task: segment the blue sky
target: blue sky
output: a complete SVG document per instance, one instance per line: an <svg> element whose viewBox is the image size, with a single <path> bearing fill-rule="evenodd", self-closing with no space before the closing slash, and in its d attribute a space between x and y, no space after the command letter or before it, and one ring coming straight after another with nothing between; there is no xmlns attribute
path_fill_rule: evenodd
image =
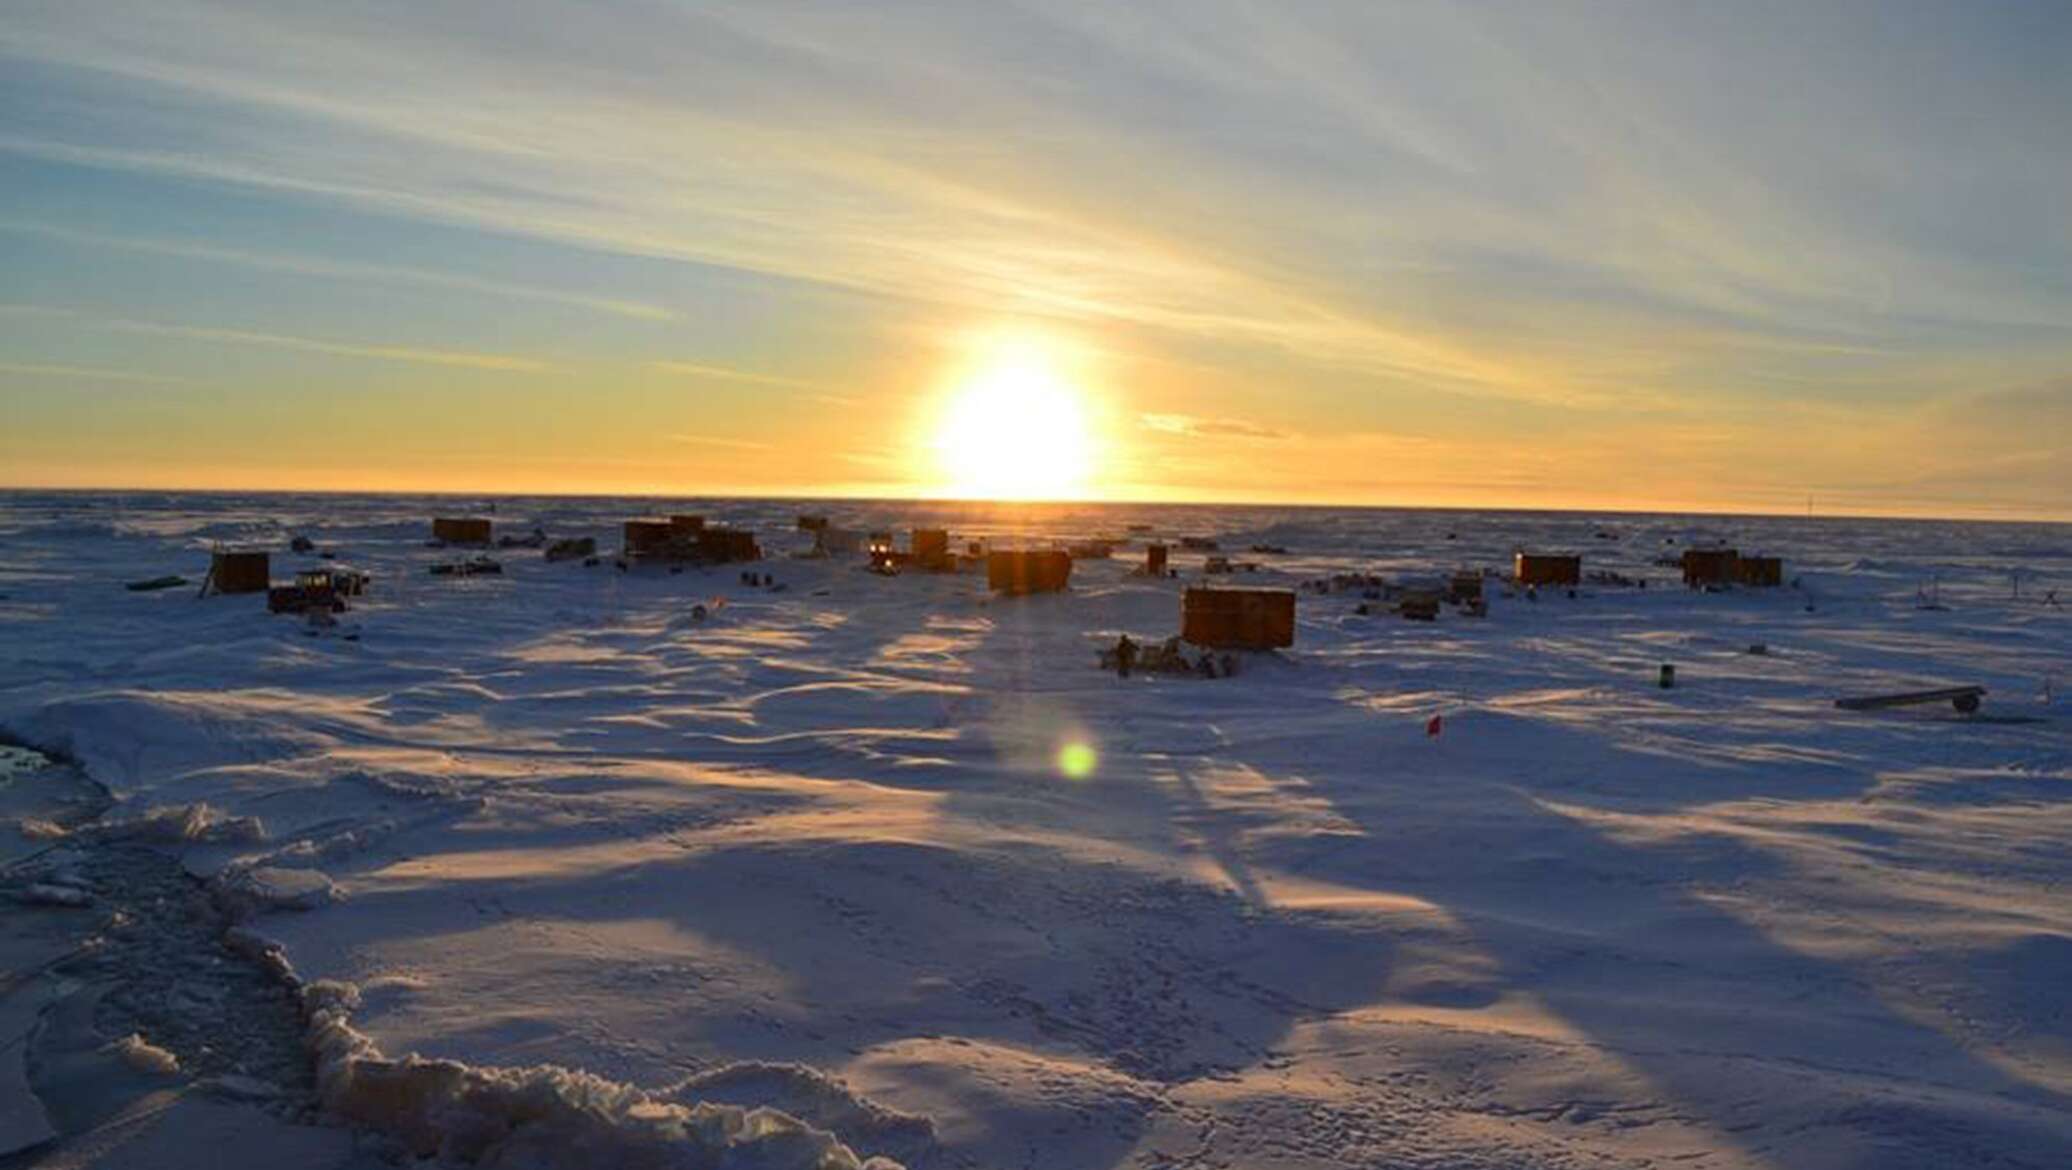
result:
<svg viewBox="0 0 2072 1170"><path fill-rule="evenodd" d="M1066 353L1103 456L1088 494L1370 502L1669 507L2072 516L2072 5L2028 4L753 3L198 4L15 3L0 31L1 480L19 483L829 492L932 490L928 430L972 340L1012 328Z"/></svg>

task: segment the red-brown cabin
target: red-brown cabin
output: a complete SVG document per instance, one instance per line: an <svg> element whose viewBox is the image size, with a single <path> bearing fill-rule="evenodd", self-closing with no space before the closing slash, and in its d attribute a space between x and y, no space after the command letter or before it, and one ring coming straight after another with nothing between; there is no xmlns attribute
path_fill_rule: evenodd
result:
<svg viewBox="0 0 2072 1170"><path fill-rule="evenodd" d="M1688 549L1683 552L1681 561L1683 580L1687 587L1725 586L1737 582L1739 557L1738 551L1731 548L1712 548L1708 549Z"/></svg>
<svg viewBox="0 0 2072 1170"><path fill-rule="evenodd" d="M1540 554L1520 552L1516 554L1514 577L1518 585L1526 586L1575 586L1581 583L1581 556L1565 554Z"/></svg>
<svg viewBox="0 0 2072 1170"><path fill-rule="evenodd" d="M432 520L432 537L435 542L452 545L489 545L492 540L492 521L486 518L474 517L437 517Z"/></svg>
<svg viewBox="0 0 2072 1170"><path fill-rule="evenodd" d="M1182 597L1182 640L1195 645L1215 649L1269 650L1293 646L1295 629L1295 593L1284 589L1223 587L1189 587Z"/></svg>
<svg viewBox="0 0 2072 1170"><path fill-rule="evenodd" d="M914 564L922 568L934 571L944 571L955 568L949 549L949 532L944 529L917 529L911 533L911 559Z"/></svg>
<svg viewBox="0 0 2072 1170"><path fill-rule="evenodd" d="M625 554L635 557L663 555L667 553L676 534L674 526L669 520L647 518L628 520L623 524L623 541Z"/></svg>
<svg viewBox="0 0 2072 1170"><path fill-rule="evenodd" d="M703 560L715 563L728 563L759 560L762 554L752 531L721 526L706 526L697 532L697 553Z"/></svg>
<svg viewBox="0 0 2072 1170"><path fill-rule="evenodd" d="M220 550L212 553L211 564L206 584L209 591L224 594L244 594L264 592L270 587L270 553L260 550Z"/></svg>
<svg viewBox="0 0 2072 1170"><path fill-rule="evenodd" d="M1766 556L1745 556L1738 559L1736 567L1736 582L1744 586L1762 588L1783 586L1782 557Z"/></svg>
<svg viewBox="0 0 2072 1170"><path fill-rule="evenodd" d="M1071 555L1062 550L995 550L987 555L988 586L995 592L1018 594L1062 591L1067 587L1072 567Z"/></svg>

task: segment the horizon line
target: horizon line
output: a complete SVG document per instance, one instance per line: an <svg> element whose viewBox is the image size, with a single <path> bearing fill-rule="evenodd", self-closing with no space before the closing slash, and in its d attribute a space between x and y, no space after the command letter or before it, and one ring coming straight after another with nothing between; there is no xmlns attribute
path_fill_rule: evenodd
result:
<svg viewBox="0 0 2072 1170"><path fill-rule="evenodd" d="M339 496L526 498L584 500L699 500L962 505L1001 507L1138 507L1293 508L1313 510L1534 513L1550 513L1628 516L1681 516L1756 519L1925 521L2063 526L2072 524L2072 512L2054 515L1990 516L1906 512L1750 511L1724 507L1550 506L1387 503L1270 499L1249 500L1076 498L1058 499L1017 499L921 495L828 494L809 491L793 493L594 491L533 491L506 489L473 489L218 487L0 484L0 494L60 494L75 495L145 493L184 495Z"/></svg>

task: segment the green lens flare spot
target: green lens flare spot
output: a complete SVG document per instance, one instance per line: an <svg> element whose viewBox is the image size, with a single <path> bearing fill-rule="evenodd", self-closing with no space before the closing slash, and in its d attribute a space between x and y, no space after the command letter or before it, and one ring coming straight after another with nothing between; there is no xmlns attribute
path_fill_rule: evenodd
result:
<svg viewBox="0 0 2072 1170"><path fill-rule="evenodd" d="M1065 777L1076 780L1085 779L1093 773L1098 763L1097 753L1090 745L1080 742L1072 742L1064 745L1058 750L1057 761L1058 768Z"/></svg>

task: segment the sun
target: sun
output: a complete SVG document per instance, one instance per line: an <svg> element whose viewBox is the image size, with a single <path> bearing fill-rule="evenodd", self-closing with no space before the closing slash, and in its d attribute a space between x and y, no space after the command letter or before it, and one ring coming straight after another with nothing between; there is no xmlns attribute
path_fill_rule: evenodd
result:
<svg viewBox="0 0 2072 1170"><path fill-rule="evenodd" d="M1084 390L1074 374L1074 357L1064 345L1035 333L990 336L975 346L971 360L952 378L933 435L934 456L944 489L955 497L975 499L1048 500L1082 498L1088 490L1096 459L1096 443Z"/></svg>

